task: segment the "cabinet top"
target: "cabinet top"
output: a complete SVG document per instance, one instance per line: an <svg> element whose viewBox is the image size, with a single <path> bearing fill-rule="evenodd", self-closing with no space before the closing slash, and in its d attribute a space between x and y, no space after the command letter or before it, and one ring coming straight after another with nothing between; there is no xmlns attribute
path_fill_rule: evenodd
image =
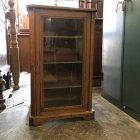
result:
<svg viewBox="0 0 140 140"><path fill-rule="evenodd" d="M66 7L57 6L43 5L30 4L26 6L28 11L29 11L30 8L37 8L41 9L39 8L43 9L54 10L61 10L74 11L78 11L91 12L97 12L97 9L93 8L80 8Z"/></svg>

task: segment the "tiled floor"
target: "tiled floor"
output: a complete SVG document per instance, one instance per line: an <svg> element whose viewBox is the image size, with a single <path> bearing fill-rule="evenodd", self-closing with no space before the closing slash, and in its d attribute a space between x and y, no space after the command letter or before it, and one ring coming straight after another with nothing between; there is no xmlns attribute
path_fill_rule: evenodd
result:
<svg viewBox="0 0 140 140"><path fill-rule="evenodd" d="M7 109L0 112L0 140L140 140L140 123L136 121L126 114L101 97L101 88L93 88L93 108L95 111L95 120L86 121L81 118L67 119L60 120L48 121L42 126L34 127L29 126L28 120L29 116L30 98L30 74L21 74L20 86L19 90L13 92L13 97L7 100Z"/></svg>

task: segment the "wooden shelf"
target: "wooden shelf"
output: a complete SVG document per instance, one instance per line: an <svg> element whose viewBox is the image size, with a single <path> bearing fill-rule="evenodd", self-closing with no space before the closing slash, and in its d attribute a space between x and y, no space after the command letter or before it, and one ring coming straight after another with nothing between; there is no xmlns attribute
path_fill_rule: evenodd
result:
<svg viewBox="0 0 140 140"><path fill-rule="evenodd" d="M72 51L68 49L63 50L65 49L62 50L64 51L61 50L57 51L51 50L53 51L44 51L43 54L43 58L46 63L46 61L51 62L49 61L54 62L54 61L59 63L61 62L63 63L67 62L71 62L79 60L79 52L75 51Z"/></svg>
<svg viewBox="0 0 140 140"><path fill-rule="evenodd" d="M43 64L74 64L79 63L79 64L84 62L80 61L44 61Z"/></svg>
<svg viewBox="0 0 140 140"><path fill-rule="evenodd" d="M95 18L95 20L99 20L103 21L103 18Z"/></svg>
<svg viewBox="0 0 140 140"><path fill-rule="evenodd" d="M47 82L53 82L67 80L65 81L70 80L76 81L78 77L79 77L81 76L82 78L82 73L81 75L79 74L80 72L78 73L73 70L68 69L64 67L55 66L58 68L53 67L52 69L52 67L47 69L44 69L44 81Z"/></svg>
<svg viewBox="0 0 140 140"><path fill-rule="evenodd" d="M82 83L81 85L80 81L76 81L66 80L64 81L60 81L52 82L48 82L44 81L44 89L52 89L61 88L65 88L78 87L82 87Z"/></svg>
<svg viewBox="0 0 140 140"><path fill-rule="evenodd" d="M45 101L44 104L44 108L58 107L65 107L63 106L67 107L68 106L72 106L81 105L81 101L77 99L78 100L70 100L66 99L68 100L59 100Z"/></svg>
<svg viewBox="0 0 140 140"><path fill-rule="evenodd" d="M65 88L53 89L49 89L45 90L44 95L44 106L47 108L53 107L57 107L68 106L81 105L82 101L82 88L80 87L81 88L77 87L79 88L75 87L77 88Z"/></svg>
<svg viewBox="0 0 140 140"><path fill-rule="evenodd" d="M80 35L75 36L77 35L73 36L50 36L44 35L44 37L49 38L65 38L63 39L68 38L72 38L79 39L84 37L82 36L78 36Z"/></svg>
<svg viewBox="0 0 140 140"><path fill-rule="evenodd" d="M52 90L46 90L46 92L44 94L44 101L53 101L68 100L74 100L78 98L79 97L80 99L81 95L81 87L79 88L74 88L70 91L67 87L67 89L61 89L63 88L59 89L54 89L54 91Z"/></svg>
<svg viewBox="0 0 140 140"><path fill-rule="evenodd" d="M73 54L77 53L75 54L79 53L79 52L75 50L71 50L70 48L61 48L58 50L46 48L44 48L43 52L52 52L62 54Z"/></svg>

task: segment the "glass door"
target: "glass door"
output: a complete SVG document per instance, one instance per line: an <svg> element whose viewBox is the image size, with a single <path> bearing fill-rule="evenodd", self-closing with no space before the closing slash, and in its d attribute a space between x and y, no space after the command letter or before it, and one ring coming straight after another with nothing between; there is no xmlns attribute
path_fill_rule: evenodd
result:
<svg viewBox="0 0 140 140"><path fill-rule="evenodd" d="M44 108L60 107L69 106L82 105L82 80L83 58L83 38L84 23L83 19L58 18L56 18L44 17L43 22L44 22L43 43L43 65L44 93Z"/></svg>

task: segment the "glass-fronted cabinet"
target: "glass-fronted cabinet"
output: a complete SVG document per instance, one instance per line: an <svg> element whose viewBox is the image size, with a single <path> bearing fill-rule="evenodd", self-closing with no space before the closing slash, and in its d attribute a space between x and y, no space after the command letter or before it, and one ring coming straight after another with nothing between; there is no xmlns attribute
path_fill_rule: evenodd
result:
<svg viewBox="0 0 140 140"><path fill-rule="evenodd" d="M48 6L34 5L28 5L27 7L29 12L30 30L30 36L31 58L31 108L30 125L39 125L43 123L47 120L65 118L78 117L82 117L85 119L92 119L94 116L94 112L92 109L92 88L93 48L93 41L91 40L94 36L94 20L96 9L87 9L59 7Z"/></svg>
<svg viewBox="0 0 140 140"><path fill-rule="evenodd" d="M84 27L82 19L57 18L50 18L44 17L44 33L43 38L44 36L43 62L43 66L44 88L44 108L57 107L66 106L81 105L82 103L82 77L83 55L83 35L84 37L83 31L83 27Z"/></svg>

